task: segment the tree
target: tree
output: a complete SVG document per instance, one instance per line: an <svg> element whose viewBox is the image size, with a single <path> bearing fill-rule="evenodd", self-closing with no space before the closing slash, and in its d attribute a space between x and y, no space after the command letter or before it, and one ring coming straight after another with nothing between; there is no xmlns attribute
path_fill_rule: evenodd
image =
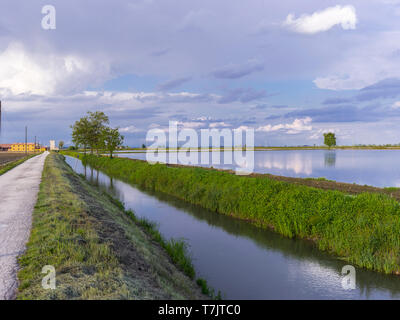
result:
<svg viewBox="0 0 400 320"><path fill-rule="evenodd" d="M113 156L113 153L116 149L122 145L124 138L119 132L118 128L114 129L109 127L104 127L102 131L102 140L104 144L105 149L110 152L110 158L114 157Z"/></svg>
<svg viewBox="0 0 400 320"><path fill-rule="evenodd" d="M88 143L90 147L92 154L94 149L98 150L105 147L104 142L103 132L105 125L109 123L109 118L104 113L99 111L93 112L88 111L88 118L89 125L88 132Z"/></svg>
<svg viewBox="0 0 400 320"><path fill-rule="evenodd" d="M336 138L335 133L329 132L324 134L324 144L328 146L328 148L331 148L332 146L336 146Z"/></svg>
<svg viewBox="0 0 400 320"><path fill-rule="evenodd" d="M64 141L60 140L62 141L59 141L59 149L63 149L64 145Z"/></svg>
<svg viewBox="0 0 400 320"><path fill-rule="evenodd" d="M72 132L72 140L78 149L81 145L84 149L84 153L86 153L86 150L89 145L90 132L89 129L90 125L89 121L87 117L84 117L79 120L75 122L75 124L71 127L73 131Z"/></svg>
<svg viewBox="0 0 400 320"><path fill-rule="evenodd" d="M72 136L73 141L77 147L83 146L86 153L86 148L89 147L92 154L95 149L98 150L104 147L103 132L105 125L109 123L109 118L102 112L97 111L95 112L88 112L86 116L75 122L75 123L71 128L73 129Z"/></svg>
<svg viewBox="0 0 400 320"><path fill-rule="evenodd" d="M142 144L142 149L146 149L146 145L144 144Z"/></svg>

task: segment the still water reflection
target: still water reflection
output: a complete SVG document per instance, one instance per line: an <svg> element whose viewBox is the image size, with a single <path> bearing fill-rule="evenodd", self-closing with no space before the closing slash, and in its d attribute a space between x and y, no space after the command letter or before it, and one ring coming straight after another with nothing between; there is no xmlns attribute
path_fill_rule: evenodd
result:
<svg viewBox="0 0 400 320"><path fill-rule="evenodd" d="M348 292L341 287L341 269L346 263L320 252L308 241L287 239L275 233L255 227L245 222L214 213L158 193L151 193L112 178L89 167L84 168L78 159L67 157L67 163L79 173L86 174L88 180L118 197L129 208L135 211L136 215L156 222L162 235L167 238L184 238L189 245L197 275L208 280L209 284L222 292L225 298L239 299L400 299L400 277L388 276L363 270L357 268L357 288Z"/></svg>
<svg viewBox="0 0 400 320"><path fill-rule="evenodd" d="M400 187L400 170L398 164L400 157L400 150L289 150L287 151L256 151L254 154L254 171L260 173L268 173L278 175L294 177L312 177L317 178L322 177L340 182L355 183L362 185L370 185L380 187ZM122 153L118 156L146 160L146 153L134 153L128 154ZM214 167L232 169L232 165L213 165ZM229 152L221 152L222 164L224 158Z"/></svg>

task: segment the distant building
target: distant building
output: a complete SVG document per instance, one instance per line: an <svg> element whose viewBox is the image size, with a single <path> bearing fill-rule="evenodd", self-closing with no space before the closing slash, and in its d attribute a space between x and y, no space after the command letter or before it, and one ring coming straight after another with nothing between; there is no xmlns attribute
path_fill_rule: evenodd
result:
<svg viewBox="0 0 400 320"><path fill-rule="evenodd" d="M15 143L10 145L11 147L6 151L13 152L26 152L24 151L31 152L42 152L46 151L46 147L40 146L33 143L26 143L28 144L22 143Z"/></svg>
<svg viewBox="0 0 400 320"><path fill-rule="evenodd" d="M55 140L50 140L50 151L58 151L59 149L60 148L56 147L56 143Z"/></svg>
<svg viewBox="0 0 400 320"><path fill-rule="evenodd" d="M8 151L15 152L26 152L24 151L30 152L34 152L35 150L35 144L33 143L26 143L28 144L22 143L15 143L11 145L11 149Z"/></svg>
<svg viewBox="0 0 400 320"><path fill-rule="evenodd" d="M12 144L0 144L0 151L9 151L11 148Z"/></svg>

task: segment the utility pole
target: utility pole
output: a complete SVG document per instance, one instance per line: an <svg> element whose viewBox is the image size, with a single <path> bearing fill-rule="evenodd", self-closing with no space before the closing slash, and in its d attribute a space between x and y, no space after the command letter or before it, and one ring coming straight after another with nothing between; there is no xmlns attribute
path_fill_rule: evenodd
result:
<svg viewBox="0 0 400 320"><path fill-rule="evenodd" d="M36 135L35 138L34 147L34 151L35 153L37 148L36 139Z"/></svg>
<svg viewBox="0 0 400 320"><path fill-rule="evenodd" d="M27 154L27 130L28 130L26 125L25 128L25 154Z"/></svg>

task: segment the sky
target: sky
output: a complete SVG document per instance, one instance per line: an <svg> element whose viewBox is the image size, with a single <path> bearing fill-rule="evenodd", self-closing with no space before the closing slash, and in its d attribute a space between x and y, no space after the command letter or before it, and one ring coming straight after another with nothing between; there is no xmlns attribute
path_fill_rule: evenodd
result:
<svg viewBox="0 0 400 320"><path fill-rule="evenodd" d="M2 0L0 6L0 93L3 109L3 122L0 143L24 142L24 127L28 125L29 141L35 136L46 145L51 138L71 145L71 125L88 111L104 111L110 118L110 124L125 136L125 145L141 146L149 129L168 127L169 121L177 121L180 127L199 130L209 128L254 128L256 145L318 145L323 143L323 132L335 132L339 145L400 143L400 0L337 1L315 0L240 0L68 0ZM41 11L46 4L55 7L55 29L44 29L41 22L49 13Z"/></svg>

